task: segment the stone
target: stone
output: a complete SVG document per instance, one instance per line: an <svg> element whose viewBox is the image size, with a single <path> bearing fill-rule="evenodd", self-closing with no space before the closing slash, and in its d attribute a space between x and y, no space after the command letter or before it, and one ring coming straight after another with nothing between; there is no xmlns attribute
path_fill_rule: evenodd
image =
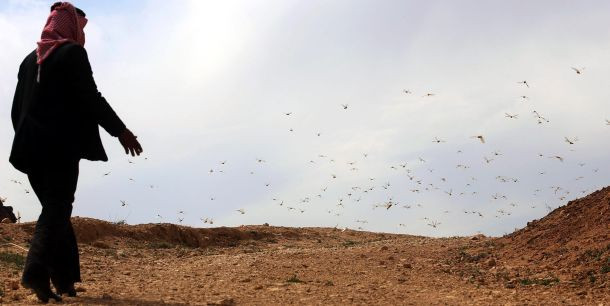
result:
<svg viewBox="0 0 610 306"><path fill-rule="evenodd" d="M486 263L486 265L490 268L494 267L496 266L496 262L494 258L490 258Z"/></svg>
<svg viewBox="0 0 610 306"><path fill-rule="evenodd" d="M11 290L18 290L20 286L18 280L13 280L11 281L10 282L10 286Z"/></svg>

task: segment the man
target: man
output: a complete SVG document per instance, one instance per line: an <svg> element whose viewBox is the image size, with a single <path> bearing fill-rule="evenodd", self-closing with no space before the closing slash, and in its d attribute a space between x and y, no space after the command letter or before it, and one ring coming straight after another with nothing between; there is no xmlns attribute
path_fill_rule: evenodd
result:
<svg viewBox="0 0 610 306"><path fill-rule="evenodd" d="M11 164L18 170L27 174L29 181L43 207L32 238L22 277L22 286L32 289L44 304L51 298L59 302L62 294L77 295L73 283L81 281L78 248L70 219L78 177L80 159L108 161L108 159L101 142L98 125L102 126L112 136L118 137L127 154L140 155L142 148L134 135L129 131L97 89L84 46L85 41L84 28L87 22L84 12L67 2L58 2L53 5L36 50L29 54L20 66L12 110L12 121L15 132L10 159ZM58 293L51 292L50 280Z"/></svg>

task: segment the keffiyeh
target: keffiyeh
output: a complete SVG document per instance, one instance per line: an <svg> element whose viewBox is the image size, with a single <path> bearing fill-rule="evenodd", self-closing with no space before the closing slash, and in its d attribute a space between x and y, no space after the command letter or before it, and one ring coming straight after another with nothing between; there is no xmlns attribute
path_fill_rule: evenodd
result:
<svg viewBox="0 0 610 306"><path fill-rule="evenodd" d="M77 13L77 9L69 2L62 2L54 4L41 35L41 40L37 43L38 47L36 51L38 65L42 64L47 57L59 46L68 42L74 42L84 47L85 41L84 27L87 23L87 19L82 15Z"/></svg>

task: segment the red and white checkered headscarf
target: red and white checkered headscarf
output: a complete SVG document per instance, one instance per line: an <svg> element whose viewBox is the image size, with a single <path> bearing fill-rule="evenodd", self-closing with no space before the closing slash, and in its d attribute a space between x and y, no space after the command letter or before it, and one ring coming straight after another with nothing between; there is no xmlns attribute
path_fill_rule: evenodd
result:
<svg viewBox="0 0 610 306"><path fill-rule="evenodd" d="M79 44L84 47L85 39L84 28L88 21L84 16L80 16L73 5L68 2L64 2L54 7L49 16L41 35L41 39L38 43L37 54L37 63L40 64L59 46L67 42L74 42Z"/></svg>

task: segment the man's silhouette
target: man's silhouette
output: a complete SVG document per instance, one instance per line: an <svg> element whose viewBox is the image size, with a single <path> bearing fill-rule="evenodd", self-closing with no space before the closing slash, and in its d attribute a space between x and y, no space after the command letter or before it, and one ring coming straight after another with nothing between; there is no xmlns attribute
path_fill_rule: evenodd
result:
<svg viewBox="0 0 610 306"><path fill-rule="evenodd" d="M87 22L84 12L67 2L56 2L52 7L37 48L25 58L19 69L17 86L12 107L12 121L15 132L10 159L11 164L18 170L27 174L29 181L43 207L32 238L22 277L24 287L31 288L42 302L48 302L49 298L62 300L50 290L50 280L59 294L76 295L74 283L81 281L78 248L70 219L78 177L80 159L108 161L100 138L98 124L113 136L118 137L127 154L140 155L142 149L135 136L130 132L98 91L92 73L87 54L84 48L85 38L83 29Z"/></svg>

